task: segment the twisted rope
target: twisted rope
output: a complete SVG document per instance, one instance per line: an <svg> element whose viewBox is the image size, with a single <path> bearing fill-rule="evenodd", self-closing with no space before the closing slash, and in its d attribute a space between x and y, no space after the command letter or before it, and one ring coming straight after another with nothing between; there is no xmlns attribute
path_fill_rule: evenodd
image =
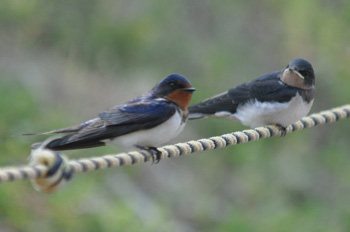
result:
<svg viewBox="0 0 350 232"><path fill-rule="evenodd" d="M175 157L197 152L216 149L262 139L281 135L281 131L276 126L270 125L264 127L260 127L213 137L196 140L165 146L158 148L161 153L160 160ZM104 156L67 161L65 165L72 173L79 173L114 167L127 166L152 161L152 154L147 151L133 151L133 152L105 155ZM350 104L342 106L307 116L287 127L285 132L289 133L316 126L335 122L350 117ZM40 164L18 167L10 167L0 168L0 183L21 180L29 178L44 178L48 176L49 165L44 162L39 162Z"/></svg>

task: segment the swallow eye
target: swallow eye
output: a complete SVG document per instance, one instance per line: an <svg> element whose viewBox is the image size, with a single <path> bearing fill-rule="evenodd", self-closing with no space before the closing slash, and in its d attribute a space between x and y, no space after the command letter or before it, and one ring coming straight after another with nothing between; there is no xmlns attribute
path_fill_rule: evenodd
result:
<svg viewBox="0 0 350 232"><path fill-rule="evenodd" d="M168 86L173 87L177 86L175 85L177 84L173 81L169 81L171 82L168 82Z"/></svg>
<svg viewBox="0 0 350 232"><path fill-rule="evenodd" d="M309 73L309 72L305 70L303 71L299 71L300 74L305 77L308 77Z"/></svg>

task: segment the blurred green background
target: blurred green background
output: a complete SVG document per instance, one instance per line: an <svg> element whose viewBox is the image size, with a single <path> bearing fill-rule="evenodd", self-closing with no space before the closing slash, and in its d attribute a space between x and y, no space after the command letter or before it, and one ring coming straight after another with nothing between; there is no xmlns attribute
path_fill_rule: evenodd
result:
<svg viewBox="0 0 350 232"><path fill-rule="evenodd" d="M96 116L98 112L144 93L165 76L174 72L184 74L197 89L192 99L194 103L266 73L284 68L290 60L300 57L307 59L312 63L316 72L317 93L312 113L344 104L350 103L350 2L345 0L243 1L194 1L80 0L73 1L35 0L2 0L0 7L0 166L26 164L31 144L46 137L23 137L21 133L47 130L73 125ZM55 194L47 195L36 192L28 181L0 184L0 231L173 231L177 232L198 231L340 231L350 231L350 120L344 120L337 123L297 132L282 138L273 138L238 146L162 161L156 165L147 164L106 170L75 176L71 182ZM208 119L189 122L183 133L171 142L178 142L227 133L245 128L237 123L223 120ZM118 148L106 147L95 149L67 152L72 159L121 152Z"/></svg>

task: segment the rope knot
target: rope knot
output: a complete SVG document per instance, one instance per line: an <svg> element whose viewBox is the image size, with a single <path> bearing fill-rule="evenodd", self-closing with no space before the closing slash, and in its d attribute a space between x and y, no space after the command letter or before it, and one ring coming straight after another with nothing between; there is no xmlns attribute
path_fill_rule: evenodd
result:
<svg viewBox="0 0 350 232"><path fill-rule="evenodd" d="M62 187L67 181L71 179L73 172L73 170L68 164L69 161L67 157L60 154L51 150L40 147L31 151L29 166L44 166L47 170L45 174L41 177L34 178L30 178L32 184L34 188L38 191L48 193L53 193Z"/></svg>

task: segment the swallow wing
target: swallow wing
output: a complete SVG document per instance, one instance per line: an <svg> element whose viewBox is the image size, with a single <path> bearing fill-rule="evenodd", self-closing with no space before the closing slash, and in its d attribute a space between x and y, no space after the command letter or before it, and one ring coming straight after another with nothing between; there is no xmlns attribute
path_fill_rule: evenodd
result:
<svg viewBox="0 0 350 232"><path fill-rule="evenodd" d="M251 100L257 100L261 102L285 102L291 99L297 93L297 89L289 86L283 83L278 76L279 72L274 72L261 77L251 82L243 84L232 89L227 92L229 96L235 104L243 104Z"/></svg>
<svg viewBox="0 0 350 232"><path fill-rule="evenodd" d="M98 115L104 122L106 126L115 126L124 125L137 124L143 129L147 129L163 122L170 118L174 114L176 110L176 106L168 101L159 101L155 102L140 102L131 104L127 104L117 107L112 108L103 112Z"/></svg>
<svg viewBox="0 0 350 232"><path fill-rule="evenodd" d="M176 106L168 102L162 101L158 102L147 102L128 104L114 107L99 114L99 118L93 122L85 126L75 133L71 134L59 139L52 141L47 147L57 150L64 149L76 149L104 145L103 139L104 140L120 136L140 130L149 129L162 123L171 117L176 111Z"/></svg>
<svg viewBox="0 0 350 232"><path fill-rule="evenodd" d="M226 112L235 113L237 108L239 104L243 104L249 101L256 99L262 102L266 101L270 101L285 102L291 99L296 93L296 89L287 85L280 81L279 74L280 76L281 71L277 71L265 75L258 78L252 81L238 86L227 91L211 98L205 100L198 104L190 106L189 109L190 112L189 119L195 119L204 117L207 115L213 115L219 112Z"/></svg>
<svg viewBox="0 0 350 232"><path fill-rule="evenodd" d="M158 102L154 103L145 103L129 104L112 108L99 114L99 120L85 127L70 138L70 142L82 139L92 139L101 140L115 137L134 132L134 131L148 129L162 123L171 117L175 113L176 109L175 105L167 102Z"/></svg>

